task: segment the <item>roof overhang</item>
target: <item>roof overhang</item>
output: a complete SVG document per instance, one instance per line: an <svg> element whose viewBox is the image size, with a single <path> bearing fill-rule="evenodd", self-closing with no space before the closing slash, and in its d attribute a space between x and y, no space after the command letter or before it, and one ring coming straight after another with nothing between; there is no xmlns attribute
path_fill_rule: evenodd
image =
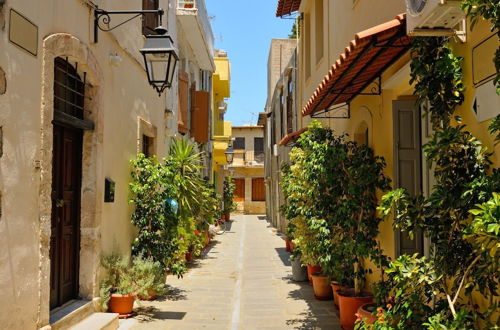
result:
<svg viewBox="0 0 500 330"><path fill-rule="evenodd" d="M286 135L279 143L280 146L286 146L296 142L302 133L303 133L309 129L306 127L297 131Z"/></svg>
<svg viewBox="0 0 500 330"><path fill-rule="evenodd" d="M301 0L279 0L278 3L276 11L276 17L282 17L290 15L298 10L300 6L301 2Z"/></svg>
<svg viewBox="0 0 500 330"><path fill-rule="evenodd" d="M406 16L403 14L390 21L358 33L338 59L331 67L328 73L318 86L302 110L303 115L311 115L320 111L325 112L339 104L349 104L357 95L380 95L381 87L380 82L374 82L376 78L380 78L381 74L407 51L411 44L411 38L406 33ZM376 92L363 92L372 84L376 84L373 88Z"/></svg>

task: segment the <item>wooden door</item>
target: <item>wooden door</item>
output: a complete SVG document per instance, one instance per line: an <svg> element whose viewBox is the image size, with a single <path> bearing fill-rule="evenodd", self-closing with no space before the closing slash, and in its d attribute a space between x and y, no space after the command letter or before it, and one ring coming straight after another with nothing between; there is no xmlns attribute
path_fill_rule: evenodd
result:
<svg viewBox="0 0 500 330"><path fill-rule="evenodd" d="M238 202L246 200L245 199L245 179L243 178L235 178L234 180L233 178L236 187L233 200Z"/></svg>
<svg viewBox="0 0 500 330"><path fill-rule="evenodd" d="M252 201L265 201L265 189L264 178L252 178Z"/></svg>
<svg viewBox="0 0 500 330"><path fill-rule="evenodd" d="M53 155L52 211L50 255L51 260L50 297L50 309L55 308L78 296L79 251L80 241L80 203L82 156L82 131L54 124Z"/></svg>
<svg viewBox="0 0 500 330"><path fill-rule="evenodd" d="M414 100L399 100L393 102L394 145L395 143L394 154L395 184L396 188L405 188L411 195L422 194L422 189L421 130L421 121L420 112ZM407 234L397 230L395 234L396 238L396 255L420 253L423 257L423 235L417 232L412 240Z"/></svg>

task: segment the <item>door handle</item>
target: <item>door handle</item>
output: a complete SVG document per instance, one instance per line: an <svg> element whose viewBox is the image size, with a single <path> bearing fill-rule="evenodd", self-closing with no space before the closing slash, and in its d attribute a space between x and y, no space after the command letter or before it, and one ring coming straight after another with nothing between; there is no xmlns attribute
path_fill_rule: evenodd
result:
<svg viewBox="0 0 500 330"><path fill-rule="evenodd" d="M64 200L62 199L56 199L56 207L60 208L64 206Z"/></svg>

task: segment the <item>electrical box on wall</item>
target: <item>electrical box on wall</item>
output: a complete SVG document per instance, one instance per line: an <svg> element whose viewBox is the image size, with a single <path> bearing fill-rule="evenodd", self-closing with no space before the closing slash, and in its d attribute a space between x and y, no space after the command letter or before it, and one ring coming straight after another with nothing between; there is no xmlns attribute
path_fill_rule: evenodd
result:
<svg viewBox="0 0 500 330"><path fill-rule="evenodd" d="M109 203L110 203L114 202L115 194L115 182L112 180L108 178L105 178L105 187L104 198L104 202Z"/></svg>

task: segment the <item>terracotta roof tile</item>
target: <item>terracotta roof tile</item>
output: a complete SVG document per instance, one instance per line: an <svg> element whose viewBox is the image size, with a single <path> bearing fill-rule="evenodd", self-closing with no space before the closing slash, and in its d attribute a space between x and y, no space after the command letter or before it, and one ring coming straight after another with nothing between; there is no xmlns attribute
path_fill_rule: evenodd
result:
<svg viewBox="0 0 500 330"><path fill-rule="evenodd" d="M282 17L290 14L297 11L299 9L301 2L301 0L279 0L276 12L276 16L278 17Z"/></svg>
<svg viewBox="0 0 500 330"><path fill-rule="evenodd" d="M308 128L306 127L297 131L286 135L279 143L280 146L284 146L290 143L291 141L292 143L294 142L299 138L302 133L308 130Z"/></svg>
<svg viewBox="0 0 500 330"><path fill-rule="evenodd" d="M392 63L408 50L410 38L406 34L406 19L404 13L390 21L357 33L336 62L331 67L314 92L302 110L303 115L308 115L337 104L348 103L361 92Z"/></svg>

